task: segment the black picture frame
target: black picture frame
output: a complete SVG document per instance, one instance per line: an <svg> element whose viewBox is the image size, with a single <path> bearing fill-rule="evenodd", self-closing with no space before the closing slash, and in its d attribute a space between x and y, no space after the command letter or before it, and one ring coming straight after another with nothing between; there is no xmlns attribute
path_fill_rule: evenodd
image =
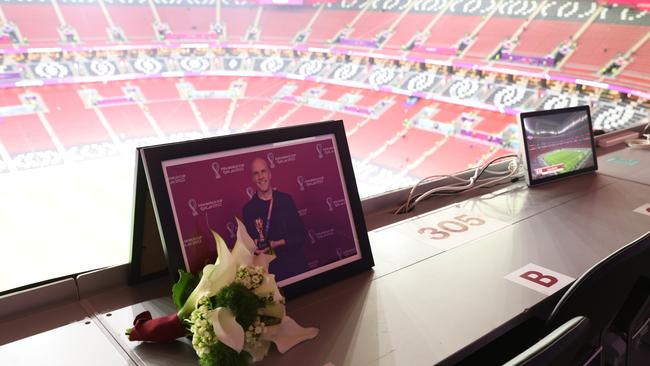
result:
<svg viewBox="0 0 650 366"><path fill-rule="evenodd" d="M589 106L580 106L549 110L540 111L524 112L519 114L518 118L520 133L520 138L522 142L522 152L525 162L525 178L528 185L533 186L550 182L569 177L587 173L594 172L598 169L595 140L594 141L593 126ZM529 118L549 116L573 112L582 112L586 113L591 145L591 150L594 164L590 167L584 168L561 174L535 179L532 174L531 163L529 149L528 140L524 123L525 119Z"/></svg>
<svg viewBox="0 0 650 366"><path fill-rule="evenodd" d="M142 157L141 147L136 147L135 162L135 175L132 218L131 227L131 249L128 279L128 284L133 285L167 275L168 271L163 247L161 242L160 233L154 211Z"/></svg>
<svg viewBox="0 0 650 366"><path fill-rule="evenodd" d="M233 150L327 135L332 135L338 149L339 163L343 181L347 190L348 203L359 248L360 259L351 262L280 288L286 298L292 298L301 294L341 280L352 275L365 271L375 266L369 242L367 231L353 169L343 121L326 121L289 127L221 136L183 142L171 143L141 148L140 152L157 222L161 240L167 261L169 273L173 280L177 281L179 269L186 270L169 193L163 170L163 162L175 159L185 158Z"/></svg>

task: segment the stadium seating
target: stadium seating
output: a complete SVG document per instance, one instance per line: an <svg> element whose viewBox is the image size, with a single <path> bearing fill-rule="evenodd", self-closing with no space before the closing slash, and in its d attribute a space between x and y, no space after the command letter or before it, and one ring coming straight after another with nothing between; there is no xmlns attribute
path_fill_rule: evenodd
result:
<svg viewBox="0 0 650 366"><path fill-rule="evenodd" d="M210 131L217 131L225 125L226 118L232 102L231 97L226 99L198 99L193 101L193 102L200 114L202 120Z"/></svg>
<svg viewBox="0 0 650 366"><path fill-rule="evenodd" d="M30 45L34 46L43 45L50 45L58 43L59 38L58 31L59 23L53 8L49 6L26 4L2 4L2 10L6 18L16 24L19 28L21 35L29 41ZM38 18L37 22L33 21Z"/></svg>
<svg viewBox="0 0 650 366"><path fill-rule="evenodd" d="M117 5L106 5L107 10L116 26L120 27L126 34L126 38L130 41L135 43L146 41L150 42L154 39L155 33L152 25L154 20L151 10L147 7L143 6Z"/></svg>
<svg viewBox="0 0 650 366"><path fill-rule="evenodd" d="M284 121L278 126L293 126L302 124L307 123L316 122L331 119L327 117L332 113L321 109L305 106L301 106Z"/></svg>
<svg viewBox="0 0 650 366"><path fill-rule="evenodd" d="M357 14L355 11L334 10L323 10L310 29L310 34L308 38L308 43L316 45L325 45L328 41L333 39L343 29L346 24L350 23Z"/></svg>
<svg viewBox="0 0 650 366"><path fill-rule="evenodd" d="M55 146L51 138L36 115L24 115L22 116L5 117L0 125L0 141L9 154L13 156L23 153L55 149Z"/></svg>
<svg viewBox="0 0 650 366"><path fill-rule="evenodd" d="M352 155L361 159L368 156L373 152L381 147L388 140L396 136L396 134L404 128L403 124L405 120L415 113L415 109L404 108L404 98L397 98L394 104L382 116L381 120L371 120L354 134L349 137L351 145L356 145L357 147L352 153ZM370 106L375 105L378 101L375 95L370 95L363 98L357 105ZM391 121L391 124L381 123L384 121Z"/></svg>
<svg viewBox="0 0 650 366"><path fill-rule="evenodd" d="M403 171L416 151L432 151L408 173L419 177L435 171L459 170L506 151L498 145L489 146L474 137L449 136L405 127L405 122L426 107L434 107L433 121L453 123L465 112L478 116L471 129L497 137L515 122L513 116L475 106L482 104L516 109L557 107L589 102L585 97L552 95L533 98L535 87L511 87L507 80L485 80L465 71L475 64L505 67L511 70L542 71L541 67L489 60L495 50L521 28L534 7L519 7L507 1L493 13L464 53L444 55L415 50L407 53L430 60L452 60L467 63L453 74L443 66L435 66L427 73L391 62L358 63L358 59L347 60L321 57L320 53L297 55L248 52L249 65L236 58L237 50L216 50L178 55L175 50L157 55L137 51L101 59L105 69L110 68L150 74L148 79L103 83L34 87L29 89L41 96L50 110L41 119L35 114L2 117L0 140L11 155L56 149L59 141L66 150L80 145L152 137L165 138L178 133L219 133L225 126L230 131L252 130L329 119L343 119L350 138L353 156L396 172ZM419 2L404 14L407 2L377 1L348 29L363 2L292 8L222 2L219 19L225 26L226 41L240 44L255 25L261 39L247 44L294 46L293 39L313 21L305 38L297 41L307 46L326 47L342 52L352 50L404 56L402 49L442 11L445 2ZM149 5L106 2L106 15L97 4L58 1L64 21L76 31L81 45L102 45L107 42L109 17L124 33L128 43L175 47L186 38L209 36L210 28L217 20L215 6L179 3L175 5L154 3L156 12L175 37L164 42L156 38L153 12ZM625 53L650 28L637 24L644 19L633 12L627 25L620 12L611 10L588 27L561 71L549 71L594 80L600 77L599 72L618 52ZM544 57L581 27L594 9L578 1L564 6L551 1L522 31L513 53ZM452 4L434 25L422 45L452 49L467 34L472 33L494 8L489 1ZM28 46L60 46L59 23L53 6L49 2L34 4L4 3L1 10L28 41ZM647 115L642 106L602 100L594 109L594 122L607 130L640 123ZM644 91L650 81L650 45L647 41L618 75L603 81L634 86ZM73 63L98 62L90 54L88 59L45 59L28 64L42 80L85 75ZM145 100L98 106L97 111L84 107L78 91L93 88L101 98L125 98L123 88L129 85L140 91ZM332 43L336 35L371 40L388 29L400 16L404 15L381 49ZM325 93L309 98L335 102L346 95L357 94L360 100L342 102L339 110L317 106L301 97L318 87ZM204 71L209 68L234 71L232 76L162 77L164 72ZM258 71L321 79L317 82L236 75L250 72L249 66ZM197 92L224 91L218 95L184 100L176 84L186 82ZM428 93L452 104L438 100L407 106L403 91ZM16 96L23 89L0 92L4 105L20 105ZM234 81L247 85L243 95L226 94ZM393 99L394 103L376 117L370 115L381 102ZM364 88L335 85L331 82L353 81ZM290 85L297 88L282 99L277 93ZM52 126L52 136L43 127L44 121ZM137 64L131 59L138 55L145 64ZM231 69L226 67L231 60L237 61ZM445 160L438 155L460 157Z"/></svg>
<svg viewBox="0 0 650 366"><path fill-rule="evenodd" d="M54 133L63 146L71 146L112 141L97 116L93 111L85 108L80 97L75 89L71 89L66 86L53 86L39 89L38 93L40 94L49 110L44 116L51 126ZM83 134L78 132L83 130Z"/></svg>
<svg viewBox="0 0 650 366"><path fill-rule="evenodd" d="M449 15L445 15L438 19L438 20L430 31L430 35L423 44L427 46L440 47L450 47L456 45L464 35L468 34L482 21L481 17L475 16Z"/></svg>
<svg viewBox="0 0 650 366"><path fill-rule="evenodd" d="M437 148L434 154L429 156L419 165L412 170L413 175L421 177L425 177L430 175L445 174L465 170L477 164L482 158L482 156L490 151L489 146L451 136L445 139L443 144Z"/></svg>
<svg viewBox="0 0 650 366"><path fill-rule="evenodd" d="M110 123L111 127L120 139L124 140L134 138L149 137L156 136L156 132L151 124L147 121L146 117L140 107L134 103L117 104L104 106L98 108L100 112ZM118 97L125 96L122 88L126 86L126 83L116 82L115 83L99 84L88 86L98 91L103 98Z"/></svg>
<svg viewBox="0 0 650 366"><path fill-rule="evenodd" d="M258 116L258 115L264 108L269 102L265 100L243 99L239 99L234 107L234 110L232 118L230 122L229 128L236 131L242 129L242 127Z"/></svg>
<svg viewBox="0 0 650 366"><path fill-rule="evenodd" d="M253 8L222 7L221 12L221 20L225 23L227 39L235 42L242 41L246 35L249 26L253 24L257 10Z"/></svg>
<svg viewBox="0 0 650 366"><path fill-rule="evenodd" d="M408 168L412 164L416 163L417 159L422 156L423 152L427 151L436 145L436 143L442 140L444 136L438 133L428 131L420 130L416 128L410 128L405 134L401 136L384 151L371 161L375 164L381 165L389 169L395 169L398 171L402 171Z"/></svg>
<svg viewBox="0 0 650 366"><path fill-rule="evenodd" d="M246 95L248 97L266 97L274 95L286 82L286 81L282 79L262 78L247 78Z"/></svg>
<svg viewBox="0 0 650 366"><path fill-rule="evenodd" d="M545 56L551 54L561 43L571 38L583 23L576 21L566 21L539 19L535 19L526 27L519 37L518 43L514 49L513 53L525 55L538 56Z"/></svg>
<svg viewBox="0 0 650 366"><path fill-rule="evenodd" d="M207 34L215 18L215 8L212 6L194 6L188 7L158 6L157 11L162 22L169 25L172 33L181 36L184 34ZM152 29L150 24L148 26ZM151 33L153 36L153 29Z"/></svg>
<svg viewBox="0 0 650 366"><path fill-rule="evenodd" d="M152 102L148 103L148 111L161 129L166 133L198 131L200 127L187 102L177 101L162 101L158 102Z"/></svg>
<svg viewBox="0 0 650 366"><path fill-rule="evenodd" d="M593 120L594 128L601 129L608 132L628 127L645 122L646 117L636 112L634 108L627 105L618 105L616 106L601 106L598 111Z"/></svg>
<svg viewBox="0 0 650 366"><path fill-rule="evenodd" d="M438 111L433 117L434 121L445 122L451 122L455 120L463 113L466 109L461 106L452 104L445 103L445 104L437 104Z"/></svg>
<svg viewBox="0 0 650 366"><path fill-rule="evenodd" d="M199 124L188 103L180 100L180 97L176 89L175 80L163 79L151 79L149 80L142 80L133 84L138 86L147 101L147 109L162 131L169 133L194 131L199 130Z"/></svg>
<svg viewBox="0 0 650 366"><path fill-rule="evenodd" d="M361 124L369 121L368 118L360 116L346 114L340 113L334 113L329 119L336 120L343 120L346 132L346 134L351 135L359 128Z"/></svg>
<svg viewBox="0 0 650 366"><path fill-rule="evenodd" d="M422 13L417 13L413 14L407 14L399 23L394 32L388 39L384 45L384 49L400 49L408 44L415 35L426 27L431 20L431 15Z"/></svg>
<svg viewBox="0 0 650 366"><path fill-rule="evenodd" d="M481 58L489 57L504 40L512 36L517 29L523 24L524 19L518 18L492 17L485 25L481 31L477 36L476 40L471 44L465 54L467 56Z"/></svg>
<svg viewBox="0 0 650 366"><path fill-rule="evenodd" d="M333 85L327 85L325 93L321 98L328 101L336 101L340 98L345 94L350 92L350 89L346 87Z"/></svg>
<svg viewBox="0 0 650 366"><path fill-rule="evenodd" d="M280 122L281 123L284 119L289 117L295 111L297 106L293 103L281 101L277 101L272 104L271 108L267 110L263 116L263 118L258 121L254 121L255 123L251 129L258 130L267 129L273 127L276 123Z"/></svg>
<svg viewBox="0 0 650 366"><path fill-rule="evenodd" d="M116 105L103 108L100 111L106 119L109 121L112 128L121 140L125 140L133 138L150 137L156 136L156 132L147 120L141 109L136 105Z"/></svg>
<svg viewBox="0 0 650 366"><path fill-rule="evenodd" d="M650 83L650 41L646 41L632 56L632 60L617 77L619 79L635 81L639 81L647 84Z"/></svg>
<svg viewBox="0 0 650 366"><path fill-rule="evenodd" d="M94 5L78 4L60 4L59 6L66 23L70 24L75 30L80 39L84 43L106 43L108 40L108 34L107 32L108 24L100 8Z"/></svg>
<svg viewBox="0 0 650 366"><path fill-rule="evenodd" d="M593 23L587 30L577 41L578 45L575 52L570 56L565 65L567 67L574 67L596 71L604 67L620 53L623 54L648 31L648 28L629 25L613 24Z"/></svg>
<svg viewBox="0 0 650 366"><path fill-rule="evenodd" d="M272 8L263 9L260 20L261 38L261 43L274 43L286 45L292 41L300 31L304 30L315 13L314 9L307 8L303 8L290 11Z"/></svg>
<svg viewBox="0 0 650 366"><path fill-rule="evenodd" d="M498 134L502 132L509 125L513 122L513 118L505 114L489 111L483 111L485 110L477 112L478 117L481 119L479 123L473 127L475 130L492 134Z"/></svg>
<svg viewBox="0 0 650 366"><path fill-rule="evenodd" d="M391 24L396 20L399 15L397 12L382 12L368 11L362 15L354 25L353 31L347 36L354 39L373 39L383 31L388 30Z"/></svg>

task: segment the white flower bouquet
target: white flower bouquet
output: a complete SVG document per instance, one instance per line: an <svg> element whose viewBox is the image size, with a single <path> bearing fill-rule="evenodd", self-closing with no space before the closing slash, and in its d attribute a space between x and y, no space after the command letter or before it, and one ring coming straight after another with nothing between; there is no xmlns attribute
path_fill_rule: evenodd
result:
<svg viewBox="0 0 650 366"><path fill-rule="evenodd" d="M314 338L319 333L317 328L303 328L285 314L285 302L275 281L275 275L268 273L268 265L276 256L265 254L255 254L255 245L241 222L237 220L237 239L232 251L228 249L224 240L213 230L218 256L215 264L206 264L199 279L182 270L179 281L172 287L172 298L179 309L178 313L164 317L152 319L149 312L140 313L133 322L134 326L126 331L131 341L165 342L189 335L201 365L246 365L264 358L273 342L282 354L302 341Z"/></svg>

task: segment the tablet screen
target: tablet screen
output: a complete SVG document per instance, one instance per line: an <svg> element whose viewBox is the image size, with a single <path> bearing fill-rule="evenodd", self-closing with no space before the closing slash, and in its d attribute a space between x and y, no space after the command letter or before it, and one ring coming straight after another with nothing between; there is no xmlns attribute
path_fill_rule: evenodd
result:
<svg viewBox="0 0 650 366"><path fill-rule="evenodd" d="M581 106L556 110L524 113L520 114L521 127L523 136L527 168L527 180L530 185L549 181L562 177L597 170L597 165L589 107Z"/></svg>

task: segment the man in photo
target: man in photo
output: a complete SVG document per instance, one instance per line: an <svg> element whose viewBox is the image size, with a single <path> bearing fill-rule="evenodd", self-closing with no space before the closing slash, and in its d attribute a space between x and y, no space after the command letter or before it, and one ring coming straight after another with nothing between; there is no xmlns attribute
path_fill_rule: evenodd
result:
<svg viewBox="0 0 650 366"><path fill-rule="evenodd" d="M271 171L265 159L258 157L251 162L252 180L256 187L256 192L243 208L243 221L249 234L256 244L258 253L276 254L276 258L270 263L269 271L277 276L275 280L279 281L303 273L308 269L303 251L303 246L306 237L306 233L303 223L300 218L293 200L289 194L272 189L271 182L272 176Z"/></svg>

